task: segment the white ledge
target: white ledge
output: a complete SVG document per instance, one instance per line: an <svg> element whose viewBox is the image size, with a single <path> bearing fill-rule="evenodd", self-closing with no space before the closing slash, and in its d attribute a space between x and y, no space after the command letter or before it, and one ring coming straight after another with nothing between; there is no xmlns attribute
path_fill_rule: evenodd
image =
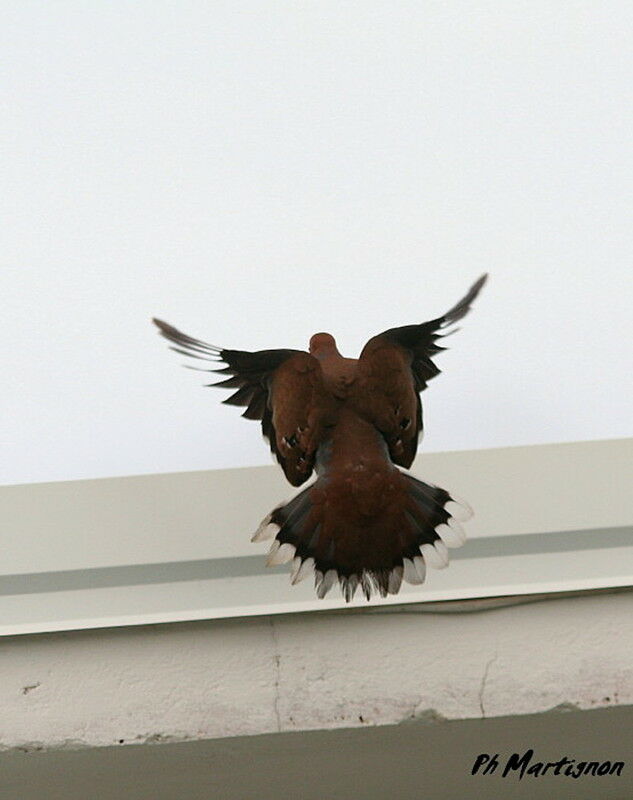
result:
<svg viewBox="0 0 633 800"><path fill-rule="evenodd" d="M287 566L268 570L264 564L265 544L253 545L248 539L261 518L290 493L277 467L266 467L11 486L0 489L0 553L0 635L312 611L346 607L337 589L324 601L317 600L309 581L290 587ZM387 605L626 586L633 584L633 496L629 483L633 439L428 454L417 459L412 472L468 498L477 514L467 525L470 540L462 549L452 551L449 570L430 571L424 586L404 586L398 596L355 600L350 606Z"/></svg>

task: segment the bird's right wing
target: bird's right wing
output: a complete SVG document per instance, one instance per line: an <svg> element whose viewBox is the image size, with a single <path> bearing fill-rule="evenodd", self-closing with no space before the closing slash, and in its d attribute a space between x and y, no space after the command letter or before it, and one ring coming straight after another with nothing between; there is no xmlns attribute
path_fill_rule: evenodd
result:
<svg viewBox="0 0 633 800"><path fill-rule="evenodd" d="M428 322L389 329L369 340L363 349L358 363L359 379L359 401L365 413L382 433L388 444L392 461L401 466L410 467L417 452L418 437L422 431L422 412L419 394L440 371L431 358L445 349L436 342L449 333L446 329L466 315L487 279L485 273L473 285L464 297L444 315Z"/></svg>
<svg viewBox="0 0 633 800"><path fill-rule="evenodd" d="M321 435L326 396L320 364L316 358L304 351L285 349L264 350L253 352L220 348L188 336L162 320L153 319L161 334L174 344L171 349L193 358L224 364L224 368L202 370L230 375L227 379L208 385L237 390L223 402L227 404L247 407L242 416L249 419L261 420L263 433L290 483L297 487L307 480L312 472L317 448Z"/></svg>

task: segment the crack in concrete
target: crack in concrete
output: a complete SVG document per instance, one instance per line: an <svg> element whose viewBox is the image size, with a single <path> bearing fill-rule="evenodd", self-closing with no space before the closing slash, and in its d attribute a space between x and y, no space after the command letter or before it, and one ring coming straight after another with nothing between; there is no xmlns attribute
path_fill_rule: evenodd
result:
<svg viewBox="0 0 633 800"><path fill-rule="evenodd" d="M278 638L273 616L269 617L273 646L273 661L275 668L274 691L273 708L276 719L278 732L282 731L281 718L279 707L280 695L280 659Z"/></svg>
<svg viewBox="0 0 633 800"><path fill-rule="evenodd" d="M498 655L496 652L493 657L489 659L485 666L484 671L480 685L478 696L481 715L482 719L486 717L484 702L484 694L490 667L498 659Z"/></svg>

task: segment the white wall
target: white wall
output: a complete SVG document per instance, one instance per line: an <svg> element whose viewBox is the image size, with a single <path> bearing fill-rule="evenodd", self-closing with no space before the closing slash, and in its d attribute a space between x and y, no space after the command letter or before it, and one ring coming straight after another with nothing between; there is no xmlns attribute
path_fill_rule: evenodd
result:
<svg viewBox="0 0 633 800"><path fill-rule="evenodd" d="M192 334L231 348L305 347L311 332L331 329L345 354L356 355L368 336L389 326L424 320L445 311L483 270L491 272L491 282L440 364L445 370L426 395L427 450L443 450L631 435L631 230L633 8L625 3L373 2L58 2L5 2L0 9L3 204L0 435L7 456L0 459L0 480L7 483L268 463L256 425L242 421L237 410L220 406L221 392L199 388L203 376L183 370L149 325L149 316L160 315Z"/></svg>
<svg viewBox="0 0 633 800"><path fill-rule="evenodd" d="M20 637L3 637L0 664L0 702L3 710L0 749L38 745L46 747L125 744L175 739L200 739L272 732L392 724L416 718L478 718L542 712L567 704L583 709L633 704L633 668L631 664L633 595L628 593L560 599L483 612L432 613L326 614L236 620Z"/></svg>

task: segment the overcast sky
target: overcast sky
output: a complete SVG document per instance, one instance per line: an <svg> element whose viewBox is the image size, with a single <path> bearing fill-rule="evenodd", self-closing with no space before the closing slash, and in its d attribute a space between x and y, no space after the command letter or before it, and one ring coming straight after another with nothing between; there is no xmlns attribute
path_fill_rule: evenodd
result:
<svg viewBox="0 0 633 800"><path fill-rule="evenodd" d="M234 348L304 347L315 331L332 331L343 354L355 357L368 337L384 328L433 318L448 309L485 270L491 281L438 363L444 371L424 394L427 451L633 436L632 385L633 4L591 2L156 2L18 2L0 6L2 210L0 482L13 483L270 463L257 423L241 420L238 409L220 405L221 390L201 388L206 376L180 368L185 359L168 350L148 322L155 314L199 338Z"/></svg>

